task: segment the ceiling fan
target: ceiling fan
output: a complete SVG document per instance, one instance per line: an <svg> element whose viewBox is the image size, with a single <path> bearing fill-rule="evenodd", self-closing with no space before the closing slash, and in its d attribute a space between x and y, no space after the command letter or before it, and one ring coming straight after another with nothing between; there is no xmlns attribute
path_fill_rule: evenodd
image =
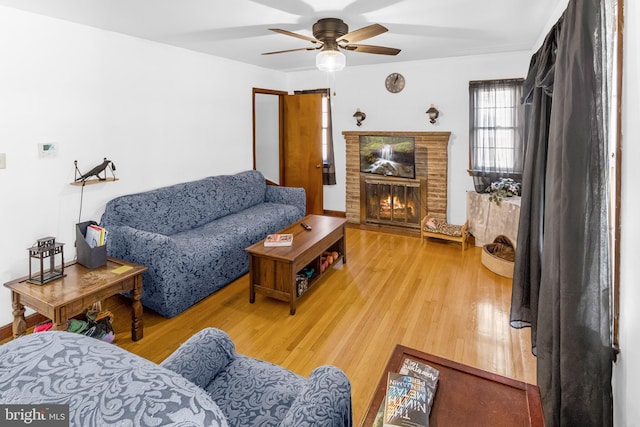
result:
<svg viewBox="0 0 640 427"><path fill-rule="evenodd" d="M346 59L340 49L364 53L388 55L396 55L402 50L395 48L357 44L354 43L379 35L389 30L380 24L374 24L349 32L348 25L339 18L324 18L317 21L312 28L313 37L308 36L277 28L270 28L271 31L311 42L315 46L262 53L267 55L306 50L321 50L316 57L316 66L322 71L338 71L343 69L346 64Z"/></svg>

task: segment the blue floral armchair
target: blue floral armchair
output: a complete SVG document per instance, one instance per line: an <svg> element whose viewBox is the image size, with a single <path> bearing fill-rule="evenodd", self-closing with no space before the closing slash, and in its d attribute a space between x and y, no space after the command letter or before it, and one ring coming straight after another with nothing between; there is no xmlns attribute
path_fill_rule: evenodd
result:
<svg viewBox="0 0 640 427"><path fill-rule="evenodd" d="M208 328L193 336L160 365L183 376L206 390L224 413L231 426L352 426L350 381L341 370L333 366L322 366L315 369L306 379L279 366L235 353L234 345L225 332L217 329Z"/></svg>
<svg viewBox="0 0 640 427"><path fill-rule="evenodd" d="M307 379L278 366L235 353L234 345L224 332L209 327L194 335L160 365L151 362L116 346L93 338L67 332L52 331L26 335L0 346L0 404L68 404L70 426L221 426L352 426L350 382L338 368L326 366L315 369Z"/></svg>

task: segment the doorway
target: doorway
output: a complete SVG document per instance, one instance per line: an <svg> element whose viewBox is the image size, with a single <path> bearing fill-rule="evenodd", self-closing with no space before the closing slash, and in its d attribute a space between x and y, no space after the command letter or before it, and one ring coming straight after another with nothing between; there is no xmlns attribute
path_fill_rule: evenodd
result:
<svg viewBox="0 0 640 427"><path fill-rule="evenodd" d="M301 94L290 95L285 92L253 88L253 105L254 169L262 172L269 184L304 188L306 193L307 214L323 214L322 145L322 94Z"/></svg>

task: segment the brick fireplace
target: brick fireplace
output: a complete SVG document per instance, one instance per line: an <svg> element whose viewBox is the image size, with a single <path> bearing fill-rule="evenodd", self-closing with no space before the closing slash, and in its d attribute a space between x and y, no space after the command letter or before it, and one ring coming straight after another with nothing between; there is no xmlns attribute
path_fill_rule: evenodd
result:
<svg viewBox="0 0 640 427"><path fill-rule="evenodd" d="M346 143L346 217L348 222L358 224L373 224L383 226L403 226L411 228L419 228L419 221L428 212L432 215L446 220L447 204L448 145L450 132L367 132L347 131L343 133ZM407 136L415 138L415 179L388 178L360 172L360 137L365 135L384 136ZM381 219L379 213L377 218L368 211L367 204L364 199L365 188L385 189L387 184L391 190L389 200L393 200L395 191L405 194L411 194L411 198L405 196L405 202L411 201L410 209L415 209L415 212L409 211L395 215L397 219L388 221L386 217ZM419 219L407 222L406 217L410 214ZM419 201L414 202L415 193L419 193ZM365 179L375 185L365 183Z"/></svg>

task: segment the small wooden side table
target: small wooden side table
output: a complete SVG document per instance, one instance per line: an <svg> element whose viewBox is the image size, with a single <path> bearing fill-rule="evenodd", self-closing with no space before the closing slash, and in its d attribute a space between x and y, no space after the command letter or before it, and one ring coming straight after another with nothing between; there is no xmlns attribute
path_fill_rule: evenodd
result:
<svg viewBox="0 0 640 427"><path fill-rule="evenodd" d="M12 291L12 303L14 319L13 324L13 333L14 339L26 333L26 324L24 314L26 305L53 321L53 328L57 330L66 330L68 318L81 313L94 303L105 299L115 294L130 291L132 303L132 327L131 334L133 342L143 338L142 305L140 301L142 294L142 274L149 268L113 258L108 258L105 266L93 269L89 269L75 262L64 265L66 276L43 285L30 284L26 281L28 276L3 284Z"/></svg>

